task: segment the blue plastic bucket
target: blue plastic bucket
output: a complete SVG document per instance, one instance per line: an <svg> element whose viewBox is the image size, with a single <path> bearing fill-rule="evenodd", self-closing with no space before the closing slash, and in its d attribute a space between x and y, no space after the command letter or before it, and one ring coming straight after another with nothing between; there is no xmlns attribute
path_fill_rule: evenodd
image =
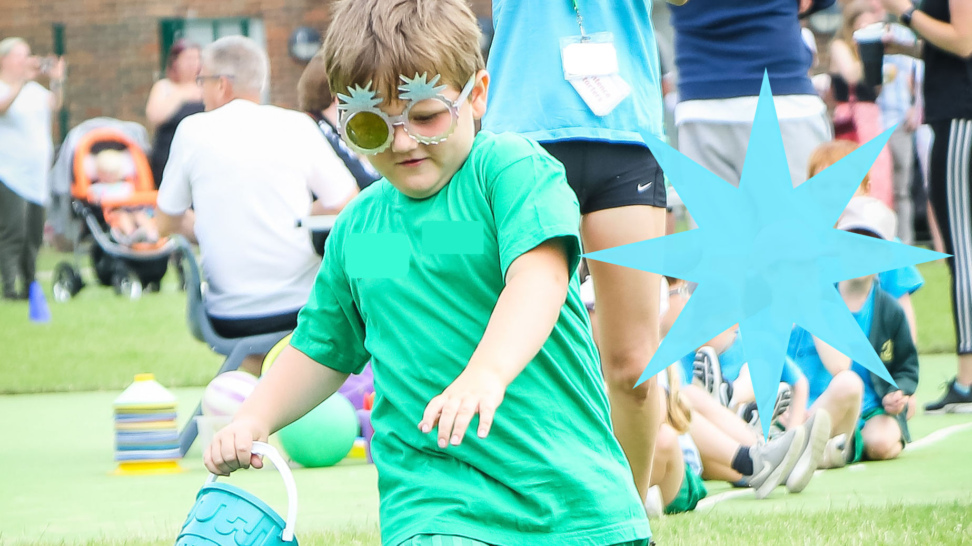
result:
<svg viewBox="0 0 972 546"><path fill-rule="evenodd" d="M261 442L254 442L252 453L268 456L283 478L288 496L288 508L286 521L261 500L249 493L235 486L216 482L217 475L211 474L197 496L196 502L189 514L177 540L176 546L298 546L294 531L297 509L297 498L295 482L286 461L272 446Z"/></svg>

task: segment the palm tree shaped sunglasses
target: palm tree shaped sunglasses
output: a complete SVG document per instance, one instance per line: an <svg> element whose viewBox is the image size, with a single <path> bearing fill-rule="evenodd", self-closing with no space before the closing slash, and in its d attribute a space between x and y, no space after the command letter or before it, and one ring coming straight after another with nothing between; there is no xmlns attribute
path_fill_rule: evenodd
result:
<svg viewBox="0 0 972 546"><path fill-rule="evenodd" d="M422 144L437 144L447 139L454 131L458 121L459 108L471 92L475 79L475 74L470 78L455 101L450 100L442 94L447 85L437 85L441 75L435 75L430 82L426 74L417 74L412 78L400 76L404 84L399 86L399 99L407 103L401 115L390 116L377 107L384 99L377 96L370 83L362 89L359 85L348 87L349 95L337 94L339 101L339 132L349 146L358 153L372 155L385 151L393 142L395 125L401 125L409 137Z"/></svg>

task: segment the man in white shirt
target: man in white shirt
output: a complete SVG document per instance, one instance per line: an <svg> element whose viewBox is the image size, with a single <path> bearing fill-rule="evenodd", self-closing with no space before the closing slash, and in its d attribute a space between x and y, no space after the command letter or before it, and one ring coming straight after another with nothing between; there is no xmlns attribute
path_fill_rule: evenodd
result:
<svg viewBox="0 0 972 546"><path fill-rule="evenodd" d="M198 243L203 255L203 271L208 283L205 305L215 330L224 337L239 337L295 328L298 310L306 303L320 263L307 232L295 228L296 220L311 214L337 214L357 192L355 180L306 114L259 104L270 66L266 55L253 41L242 37L226 37L204 48L202 69L197 81L202 87L206 112L185 119L177 129L158 194L158 221L161 234L179 233ZM263 355L251 355L240 368L258 375Z"/></svg>

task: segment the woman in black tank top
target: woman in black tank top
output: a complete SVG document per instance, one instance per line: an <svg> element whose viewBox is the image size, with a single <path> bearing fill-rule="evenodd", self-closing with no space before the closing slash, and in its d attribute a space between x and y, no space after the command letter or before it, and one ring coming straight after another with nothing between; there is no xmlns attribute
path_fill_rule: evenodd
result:
<svg viewBox="0 0 972 546"><path fill-rule="evenodd" d="M149 160L156 187L160 185L163 171L168 159L171 143L178 125L185 117L204 110L201 91L196 81L201 65L199 46L180 39L171 47L167 57L165 77L157 82L150 92L146 107L146 117L149 123L155 130L155 139Z"/></svg>
<svg viewBox="0 0 972 546"><path fill-rule="evenodd" d="M929 190L934 213L941 229L946 252L953 255L947 261L951 270L953 305L959 360L958 372L941 399L925 406L926 412L952 412L963 409L972 409L972 269L972 0L922 0L915 6L908 0L882 0L886 9L898 17L924 40L921 56L925 63L925 119L936 135L932 151Z"/></svg>

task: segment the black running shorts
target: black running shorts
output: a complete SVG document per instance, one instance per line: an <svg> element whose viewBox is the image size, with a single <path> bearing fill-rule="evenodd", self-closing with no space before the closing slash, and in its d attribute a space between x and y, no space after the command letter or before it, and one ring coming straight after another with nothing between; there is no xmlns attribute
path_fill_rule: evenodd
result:
<svg viewBox="0 0 972 546"><path fill-rule="evenodd" d="M567 180L577 196L582 214L630 205L644 205L665 208L667 199L664 176L661 168L648 148L642 145L613 143L600 141L571 140L566 141L541 143L543 147L565 166Z"/></svg>

